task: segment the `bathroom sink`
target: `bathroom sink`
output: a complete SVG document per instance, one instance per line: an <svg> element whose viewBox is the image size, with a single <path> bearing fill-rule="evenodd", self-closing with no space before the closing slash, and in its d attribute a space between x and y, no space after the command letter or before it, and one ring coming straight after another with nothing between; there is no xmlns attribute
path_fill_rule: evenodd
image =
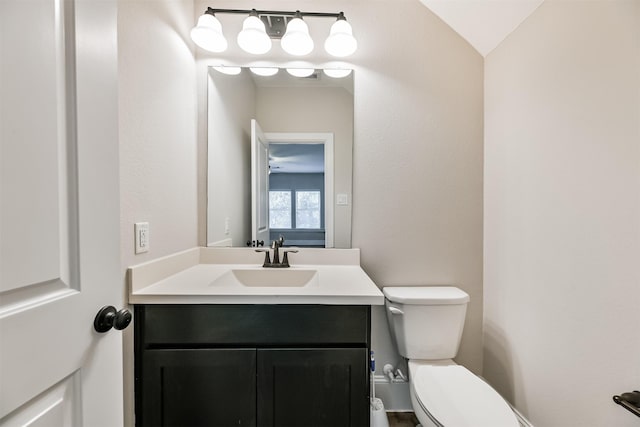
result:
<svg viewBox="0 0 640 427"><path fill-rule="evenodd" d="M216 284L228 285L234 282L243 286L252 287L302 287L317 283L318 279L318 274L317 270L309 269L271 269L266 268L262 269L233 269L223 275L213 283Z"/></svg>

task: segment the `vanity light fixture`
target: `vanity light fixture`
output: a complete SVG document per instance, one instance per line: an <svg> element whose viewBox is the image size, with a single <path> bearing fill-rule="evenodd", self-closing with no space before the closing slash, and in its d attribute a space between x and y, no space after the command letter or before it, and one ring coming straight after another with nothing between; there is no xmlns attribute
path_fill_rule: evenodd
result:
<svg viewBox="0 0 640 427"><path fill-rule="evenodd" d="M346 77L351 74L352 70L350 69L323 69L324 74L325 74L330 77L335 78L342 78Z"/></svg>
<svg viewBox="0 0 640 427"><path fill-rule="evenodd" d="M308 54L314 49L314 43L309 33L308 25L303 21L301 13L297 11L295 17L288 22L285 33L281 40L281 45L283 50L288 53L295 56L303 56Z"/></svg>
<svg viewBox="0 0 640 427"><path fill-rule="evenodd" d="M353 37L351 25L346 20L343 13L341 11L336 22L332 25L329 36L325 42L325 50L330 54L337 57L345 57L350 55L356 51L357 47L357 40Z"/></svg>
<svg viewBox="0 0 640 427"><path fill-rule="evenodd" d="M315 68L286 68L286 71L291 75L295 77L305 78L310 76L315 72Z"/></svg>
<svg viewBox="0 0 640 427"><path fill-rule="evenodd" d="M237 75L241 73L242 69L241 67L235 66L227 66L222 65L218 66L214 66L213 68L219 72L223 74L230 75Z"/></svg>
<svg viewBox="0 0 640 427"><path fill-rule="evenodd" d="M306 17L333 18L337 21L332 25L329 35L324 44L325 50L331 55L338 57L344 57L353 54L357 48L357 41L353 35L352 27L346 20L343 12L333 13L270 11L266 10L216 9L208 7L204 14L198 19L198 23L191 31L191 39L200 47L211 52L217 53L225 51L227 47L227 42L223 34L221 24L215 15L227 13L236 14L248 14L243 23L243 28L237 37L237 42L241 49L252 54L265 54L271 49L272 39L281 39L281 45L284 51L295 56L303 56L312 52L314 48L314 42L309 33L308 24L302 19Z"/></svg>
<svg viewBox="0 0 640 427"><path fill-rule="evenodd" d="M272 76L278 73L279 69L276 67L250 67L250 70L255 74L259 76L267 77Z"/></svg>
<svg viewBox="0 0 640 427"><path fill-rule="evenodd" d="M270 38L267 34L265 24L258 16L257 10L253 9L248 17L244 20L242 31L238 34L237 39L238 45L245 51L252 54L262 54L266 53L271 49L272 43Z"/></svg>
<svg viewBox="0 0 640 427"><path fill-rule="evenodd" d="M222 32L221 24L214 13L206 13L199 17L197 24L190 32L191 39L199 46L204 49L213 52L222 52L226 50L228 45L227 41Z"/></svg>
<svg viewBox="0 0 640 427"><path fill-rule="evenodd" d="M314 68L286 68L287 73L295 77L304 78L312 76L316 71L320 72ZM250 71L258 76L267 77L273 76L278 73L280 69L276 67L249 67ZM349 76L352 71L351 69L341 68L334 68L332 69L322 69L323 73L332 78L343 78ZM231 75L237 75L241 73L242 69L241 67L235 66L217 65L219 66L212 66L212 68L224 74Z"/></svg>

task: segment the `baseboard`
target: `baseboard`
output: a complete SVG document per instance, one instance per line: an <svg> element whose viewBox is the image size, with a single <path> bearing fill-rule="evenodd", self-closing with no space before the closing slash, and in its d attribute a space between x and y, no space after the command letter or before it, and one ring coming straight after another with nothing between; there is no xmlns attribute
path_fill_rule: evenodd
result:
<svg viewBox="0 0 640 427"><path fill-rule="evenodd" d="M511 408L516 416L517 419L521 427L534 427L532 423L531 423L514 407L510 404Z"/></svg>
<svg viewBox="0 0 640 427"><path fill-rule="evenodd" d="M413 411L411 403L409 384L408 382L390 382L388 378L382 375L375 375L375 397L380 398L382 401L387 412L409 412Z"/></svg>

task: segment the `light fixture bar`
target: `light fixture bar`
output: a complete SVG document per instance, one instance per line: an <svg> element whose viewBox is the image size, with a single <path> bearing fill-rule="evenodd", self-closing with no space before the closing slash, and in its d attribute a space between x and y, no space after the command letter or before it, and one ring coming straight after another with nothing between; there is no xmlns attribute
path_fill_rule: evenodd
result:
<svg viewBox="0 0 640 427"><path fill-rule="evenodd" d="M314 12L288 11L257 10L255 9L221 9L208 7L205 13L214 14L220 13L239 14L248 14L255 10L258 15L270 15L289 16L293 17L298 13L302 16L335 18L344 17L343 12L335 13Z"/></svg>

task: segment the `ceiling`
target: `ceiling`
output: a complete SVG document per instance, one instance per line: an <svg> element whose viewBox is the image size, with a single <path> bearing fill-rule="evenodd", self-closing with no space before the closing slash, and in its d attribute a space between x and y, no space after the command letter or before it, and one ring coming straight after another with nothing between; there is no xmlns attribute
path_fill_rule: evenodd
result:
<svg viewBox="0 0 640 427"><path fill-rule="evenodd" d="M496 47L528 17L545 0L419 0L466 40L484 57Z"/></svg>
<svg viewBox="0 0 640 427"><path fill-rule="evenodd" d="M324 144L318 144L300 143L298 144L271 143L269 146L269 161L270 173L324 173Z"/></svg>

